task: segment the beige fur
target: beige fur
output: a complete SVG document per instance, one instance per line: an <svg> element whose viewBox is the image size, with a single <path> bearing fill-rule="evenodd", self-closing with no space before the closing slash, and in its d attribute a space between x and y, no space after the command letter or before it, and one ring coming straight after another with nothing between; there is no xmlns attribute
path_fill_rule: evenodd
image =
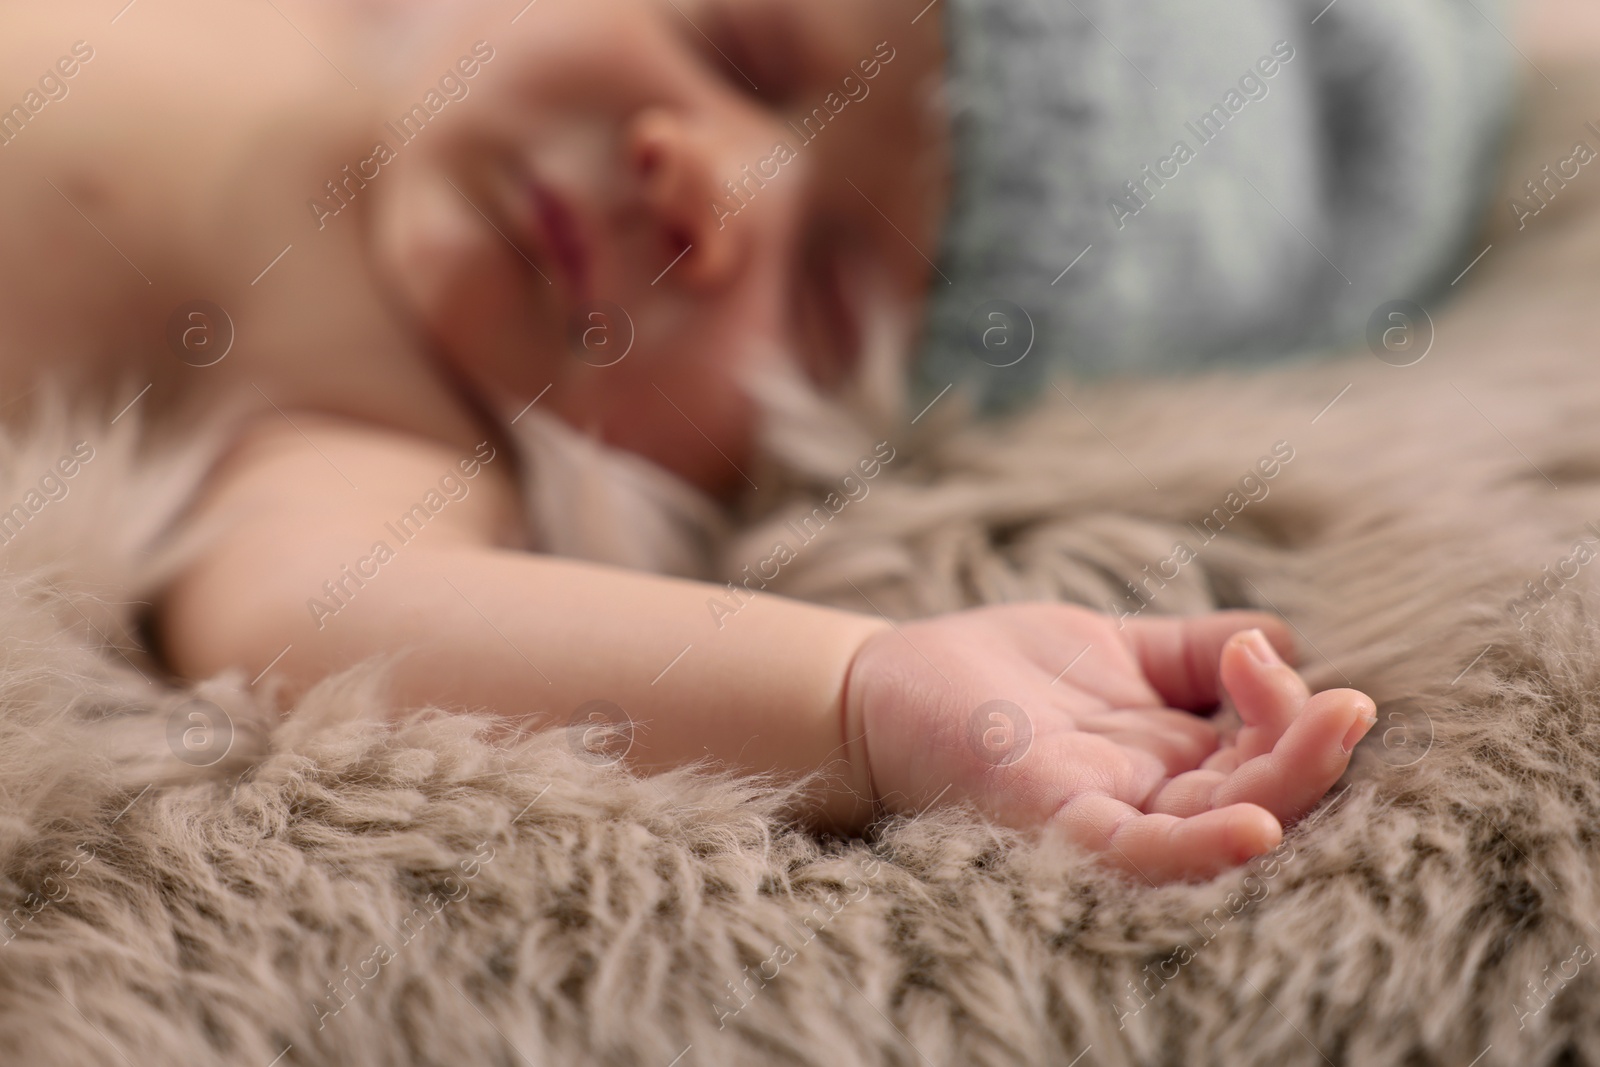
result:
<svg viewBox="0 0 1600 1067"><path fill-rule="evenodd" d="M724 541L678 498L691 549L653 564L734 577L882 436L898 457L774 582L775 590L902 616L1003 599L1061 596L1105 608L1281 439L1295 458L1151 603L1150 612L1271 605L1295 621L1311 679L1371 691L1381 714L1341 792L1290 836L1291 852L1211 884L1148 889L952 810L880 826L868 841L820 841L782 826L780 789L688 771L641 781L597 759L561 731L509 738L486 719L420 714L389 726L380 665L327 682L281 722L248 678L219 678L200 694L226 710L236 732L229 758L201 773L174 757L167 728L189 708L136 647L135 617L176 556L156 549L215 443L142 441L134 419L47 412L0 445L0 506L20 498L73 442L90 441L97 457L3 552L8 599L0 614L0 878L12 910L0 957L0 1062L20 1064L876 1064L1526 1064L1600 1062L1599 968L1582 953L1600 951L1600 629L1593 618L1596 566L1586 566L1522 627L1508 605L1600 523L1600 414L1593 291L1600 278L1600 195L1579 185L1526 232L1499 230L1421 364L1396 369L1361 354L1242 380L1063 388L1032 415L992 428L964 426L953 395L912 426L879 396L820 412L794 389L774 392L773 453L736 536ZM1600 86L1561 72L1569 113L1544 108L1507 174L1513 188L1569 139ZM574 447L546 464L608 462Z"/></svg>

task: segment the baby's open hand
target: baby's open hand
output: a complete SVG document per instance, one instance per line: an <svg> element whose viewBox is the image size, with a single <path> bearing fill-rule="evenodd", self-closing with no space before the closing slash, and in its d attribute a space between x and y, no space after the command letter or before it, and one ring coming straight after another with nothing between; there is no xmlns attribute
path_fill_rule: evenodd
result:
<svg viewBox="0 0 1600 1067"><path fill-rule="evenodd" d="M1106 615L1068 604L1024 604L977 609L908 623L870 638L854 659L845 697L846 732L867 768L876 798L891 810L912 813L936 802L969 799L1001 823L1017 827L1053 826L1108 861L1153 882L1208 877L1271 849L1281 841L1282 826L1310 811L1348 766L1350 750L1376 720L1374 701L1358 691L1336 688L1315 695L1275 649L1294 655L1287 626L1273 615L1226 611L1200 617L1131 619L1122 630ZM1225 690L1244 723L1234 734L1196 713L1216 706Z"/></svg>

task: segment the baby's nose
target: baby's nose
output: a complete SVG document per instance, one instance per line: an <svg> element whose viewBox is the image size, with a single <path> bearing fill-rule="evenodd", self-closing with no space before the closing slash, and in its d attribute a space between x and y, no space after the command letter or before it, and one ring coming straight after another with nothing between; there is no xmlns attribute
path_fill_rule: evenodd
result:
<svg viewBox="0 0 1600 1067"><path fill-rule="evenodd" d="M725 132L695 124L663 107L643 108L631 121L626 140L628 161L641 190L644 202L661 230L664 257L651 284L673 284L703 290L717 289L738 277L754 235L752 227L733 224L741 203L730 180L740 174L736 160L742 144Z"/></svg>

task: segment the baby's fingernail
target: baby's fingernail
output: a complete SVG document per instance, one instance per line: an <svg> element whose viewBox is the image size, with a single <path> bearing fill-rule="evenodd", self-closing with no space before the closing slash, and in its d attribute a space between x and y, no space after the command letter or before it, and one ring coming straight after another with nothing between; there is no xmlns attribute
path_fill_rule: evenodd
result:
<svg viewBox="0 0 1600 1067"><path fill-rule="evenodd" d="M1260 629L1253 629L1246 632L1243 641L1246 649L1257 663L1265 667L1271 667L1281 665L1282 661L1268 639Z"/></svg>
<svg viewBox="0 0 1600 1067"><path fill-rule="evenodd" d="M1351 753L1356 745L1377 721L1376 713L1367 710L1352 724L1341 743L1342 751L1346 754Z"/></svg>

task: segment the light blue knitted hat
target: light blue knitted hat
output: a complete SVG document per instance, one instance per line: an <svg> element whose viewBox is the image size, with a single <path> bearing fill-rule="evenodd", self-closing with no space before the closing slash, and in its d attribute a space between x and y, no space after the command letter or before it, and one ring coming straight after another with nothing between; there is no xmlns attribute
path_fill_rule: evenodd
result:
<svg viewBox="0 0 1600 1067"><path fill-rule="evenodd" d="M954 382L969 382L989 410L1035 395L1054 374L1169 373L1229 360L1262 361L1325 346L1358 343L1374 310L1391 299L1433 299L1479 250L1471 245L1486 208L1514 96L1507 0L958 0L945 1L957 157L954 199L942 239L914 386L927 398Z"/></svg>

